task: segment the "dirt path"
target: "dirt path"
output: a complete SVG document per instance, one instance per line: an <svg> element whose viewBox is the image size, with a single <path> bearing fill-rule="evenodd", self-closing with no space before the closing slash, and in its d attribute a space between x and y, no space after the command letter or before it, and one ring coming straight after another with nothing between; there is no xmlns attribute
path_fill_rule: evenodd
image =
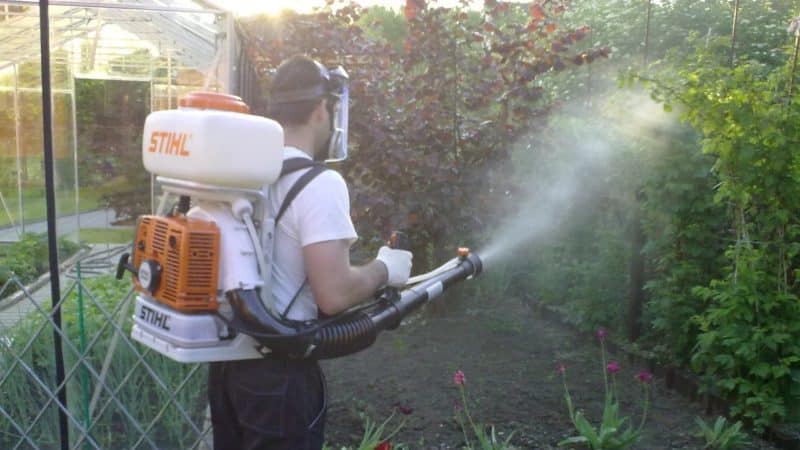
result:
<svg viewBox="0 0 800 450"><path fill-rule="evenodd" d="M510 301L502 309L498 307L462 308L464 312L418 316L415 322L379 336L377 344L360 354L323 363L327 375L331 401L328 416L327 441L340 445L353 445L361 438L362 422L358 412L365 411L375 419L387 418L398 404L410 414L396 416L391 423L399 425L402 416L406 421L404 428L393 441L406 444L411 449L453 449L462 447L464 438L454 416L454 403L460 396L452 380L455 370L462 370L466 376L470 408L476 421L494 424L502 436L515 432L511 442L523 449L553 449L560 440L571 435L573 429L568 417L561 380L555 369L560 362L565 364L568 383L575 406L584 409L594 424L602 411L603 387L599 346L596 340L578 336L566 327L542 319L517 302ZM637 449L701 449L703 443L692 435L696 430L693 417L702 415L702 408L664 387L663 380L655 379L651 387L651 408ZM635 377L642 367L630 367L626 361L620 360L621 371L617 375L622 412L638 424L641 416L640 386ZM751 449L775 449L762 441L754 439ZM478 303L467 299L460 303Z"/></svg>

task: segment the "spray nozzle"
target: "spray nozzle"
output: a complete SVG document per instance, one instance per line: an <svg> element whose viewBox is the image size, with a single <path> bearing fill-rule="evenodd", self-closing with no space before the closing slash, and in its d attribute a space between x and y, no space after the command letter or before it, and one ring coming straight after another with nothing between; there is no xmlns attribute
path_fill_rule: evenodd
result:
<svg viewBox="0 0 800 450"><path fill-rule="evenodd" d="M394 249L406 250L410 250L410 243L408 235L404 232L400 231L392 231L391 235L388 241L388 246Z"/></svg>

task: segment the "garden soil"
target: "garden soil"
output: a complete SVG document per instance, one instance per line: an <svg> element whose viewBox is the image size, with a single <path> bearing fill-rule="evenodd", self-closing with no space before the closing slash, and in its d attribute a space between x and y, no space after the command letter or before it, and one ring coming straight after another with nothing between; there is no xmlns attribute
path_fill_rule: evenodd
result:
<svg viewBox="0 0 800 450"><path fill-rule="evenodd" d="M544 318L521 301L513 299L502 301L448 297L444 303L432 305L396 330L382 333L372 347L358 354L323 363L329 390L329 404L326 439L335 448L357 445L363 434L364 416L381 422L395 412L386 428L393 429L402 423L402 429L391 441L411 449L457 449L465 447L465 438L455 416L460 400L460 393L453 380L454 371L461 370L465 375L469 409L475 421L494 426L499 439L504 440L512 433L511 444L521 449L555 449L559 441L574 434L564 397L564 385L556 368L563 363L574 406L585 411L592 422L597 424L602 411L604 393L600 346L596 338L578 333L564 325ZM703 416L703 407L666 388L663 379L655 378L650 385L650 405L641 440L634 449L702 449L704 442L692 435L697 431L695 417L703 417L708 423L716 418ZM635 377L643 367L633 366L624 356L612 354L607 359L618 361L621 369L615 378L621 401L621 411L638 427L642 412L641 385ZM767 442L751 437L750 449L776 449ZM475 446L474 435L468 437Z"/></svg>

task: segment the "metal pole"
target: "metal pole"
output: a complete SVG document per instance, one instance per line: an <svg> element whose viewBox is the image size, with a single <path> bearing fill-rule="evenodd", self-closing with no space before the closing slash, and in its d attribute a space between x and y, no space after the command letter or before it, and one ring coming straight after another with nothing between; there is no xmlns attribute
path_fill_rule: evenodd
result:
<svg viewBox="0 0 800 450"><path fill-rule="evenodd" d="M17 169L18 205L20 228L21 235L25 233L24 202L22 179L22 168L21 161L22 155L20 137L21 139L21 125L18 84L19 84L18 75L17 64L13 64L14 80L14 93L13 100L14 106L15 128L16 165Z"/></svg>
<svg viewBox="0 0 800 450"><path fill-rule="evenodd" d="M96 59L96 54L102 28L103 24L102 14L102 10L98 10L96 18L97 22L95 26L94 37L91 43L91 46L89 50L89 63L87 69L88 72L94 72L95 65Z"/></svg>
<svg viewBox="0 0 800 450"><path fill-rule="evenodd" d="M212 8L209 3L205 3L210 7L207 9L189 8L185 7L169 6L149 5L138 3L119 3L95 2L79 0L55 0L48 3L53 5L83 8L100 8L125 10L146 11L181 13L216 14L223 14L227 11ZM2 0L9 5L34 6L37 4L37 0Z"/></svg>
<svg viewBox="0 0 800 450"><path fill-rule="evenodd" d="M587 100L586 104L590 109L592 106L592 64L588 63L584 65L587 67ZM592 18L588 38L591 47L593 41L594 43L593 37L595 25L596 5L594 1L592 3Z"/></svg>
<svg viewBox="0 0 800 450"><path fill-rule="evenodd" d="M733 19L731 37L730 62L731 67L734 67L735 59L735 49L737 33L737 26L740 3L740 0L735 0L733 15Z"/></svg>
<svg viewBox="0 0 800 450"><path fill-rule="evenodd" d="M171 52L168 51L167 56L167 65L168 63L167 72L167 110L172 109L172 81L171 83L172 76L171 71L172 73L172 61Z"/></svg>
<svg viewBox="0 0 800 450"><path fill-rule="evenodd" d="M155 95L154 71L153 67L152 58L150 60L150 108L149 113L153 112L155 108ZM155 215L155 177L151 172L150 177L150 213Z"/></svg>
<svg viewBox="0 0 800 450"><path fill-rule="evenodd" d="M77 227L76 232L76 241L80 243L81 217L79 195L80 191L79 182L78 157L77 153L78 149L77 132L77 118L76 105L75 82L74 72L71 70L69 75L71 84L71 105L73 149L73 165L75 200L75 205L76 223Z"/></svg>
<svg viewBox="0 0 800 450"><path fill-rule="evenodd" d="M227 75L227 79L223 91L229 94L242 94L241 89L238 83L237 71L241 69L238 66L239 61L236 57L238 44L238 37L236 33L234 17L231 12L226 15L226 27L227 61L225 62L228 68Z"/></svg>
<svg viewBox="0 0 800 450"><path fill-rule="evenodd" d="M69 437L68 418L64 411L68 410L67 393L64 381L65 375L61 331L60 287L56 222L56 209L54 177L52 119L51 76L50 65L49 6L47 0L39 0L40 24L41 66L42 100L43 143L46 195L49 265L51 293L54 351L56 374L55 386L60 386L56 393L58 401L64 407L59 409L59 423L60 441L62 450L69 450Z"/></svg>
<svg viewBox="0 0 800 450"><path fill-rule="evenodd" d="M17 234L18 238L22 239L22 236L7 205L1 190L0 192L0 202L14 230Z"/></svg>
<svg viewBox="0 0 800 450"><path fill-rule="evenodd" d="M644 65L647 65L648 61L649 39L651 19L652 7L652 0L647 0L647 4L646 25L645 29L643 59Z"/></svg>

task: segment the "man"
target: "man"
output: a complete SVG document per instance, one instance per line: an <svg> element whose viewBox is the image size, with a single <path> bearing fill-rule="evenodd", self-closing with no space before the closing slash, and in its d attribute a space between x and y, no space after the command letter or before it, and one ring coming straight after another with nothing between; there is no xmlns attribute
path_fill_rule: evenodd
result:
<svg viewBox="0 0 800 450"><path fill-rule="evenodd" d="M410 252L383 247L374 261L362 266L351 266L348 250L357 237L349 212L349 194L343 178L334 170L324 170L303 187L285 210L276 226L272 284L272 293L278 313L285 319L303 321L337 314L369 298L383 285L402 287L410 275L412 256ZM325 382L318 363L312 360L267 357L263 359L211 363L209 375L209 397L214 435L214 449L319 449L323 446L326 403ZM281 124L284 129L285 143L284 158L324 159L328 156L346 157L347 80L343 70L329 71L309 57L295 56L283 62L274 75L270 88L269 116ZM289 191L309 168L284 175L270 190L269 215L275 217Z"/></svg>

